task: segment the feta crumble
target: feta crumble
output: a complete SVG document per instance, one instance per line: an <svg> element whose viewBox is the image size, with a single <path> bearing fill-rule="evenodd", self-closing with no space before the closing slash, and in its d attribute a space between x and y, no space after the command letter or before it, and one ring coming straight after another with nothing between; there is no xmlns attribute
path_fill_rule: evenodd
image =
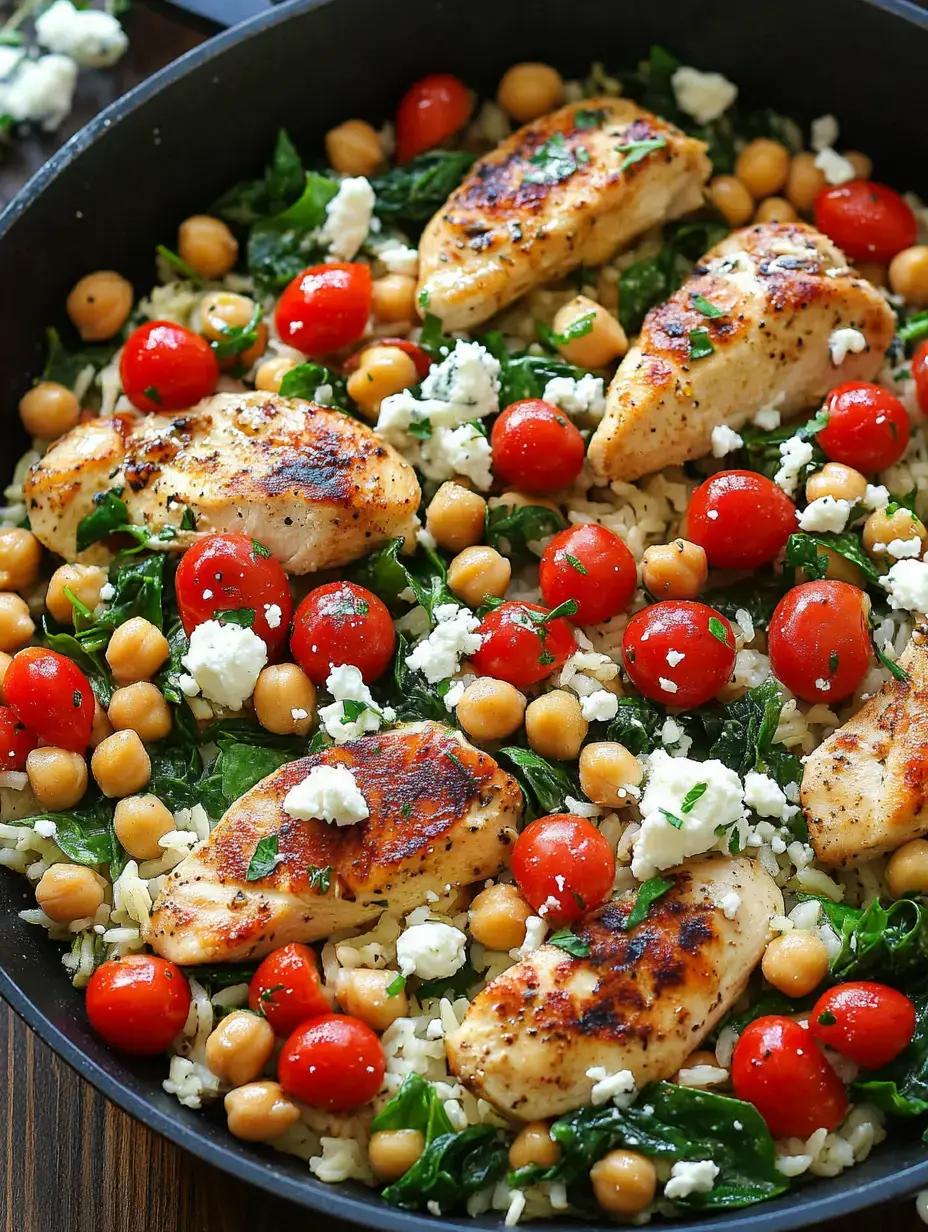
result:
<svg viewBox="0 0 928 1232"><path fill-rule="evenodd" d="M821 678L815 678L814 685L816 689L822 692L831 692L831 681L823 677Z"/></svg>
<svg viewBox="0 0 928 1232"><path fill-rule="evenodd" d="M603 1066L594 1066L586 1070L586 1076L592 1080L593 1084L590 1094L590 1102L595 1108L612 1102L618 1107L628 1107L634 1100L637 1090L634 1074L627 1069L612 1073L608 1072Z"/></svg>
<svg viewBox="0 0 928 1232"><path fill-rule="evenodd" d="M866 508L872 511L884 509L890 501L890 494L888 488L882 485L874 485L868 484L864 495L863 502Z"/></svg>
<svg viewBox="0 0 928 1232"><path fill-rule="evenodd" d="M418 272L418 251L397 241L389 241L377 250L376 256L386 267L389 273L415 277Z"/></svg>
<svg viewBox="0 0 928 1232"><path fill-rule="evenodd" d="M837 186L855 179L857 174L853 165L848 159L831 148L827 147L822 149L817 153L814 163L815 167L823 172L825 178L829 185Z"/></svg>
<svg viewBox="0 0 928 1232"><path fill-rule="evenodd" d="M181 678L181 688L189 697L200 693L211 701L232 710L240 710L253 691L259 674L267 662L267 648L265 643L251 628L209 620L197 626L190 635L189 648L180 661L190 674Z"/></svg>
<svg viewBox="0 0 928 1232"><path fill-rule="evenodd" d="M792 436L779 445L781 464L774 477L775 483L783 489L788 495L793 496L797 489L801 472L812 460L814 453L812 444L796 436Z"/></svg>
<svg viewBox="0 0 928 1232"><path fill-rule="evenodd" d="M928 615L928 563L917 560L902 560L892 566L886 575L880 579L880 584L888 593L890 606L897 610L907 610Z"/></svg>
<svg viewBox="0 0 928 1232"><path fill-rule="evenodd" d="M775 818L781 821L788 821L798 810L797 806L790 804L785 794L776 781L767 774L749 771L744 780L744 803L761 818Z"/></svg>
<svg viewBox="0 0 928 1232"><path fill-rule="evenodd" d="M712 428L711 437L711 452L714 457L721 458L741 448L743 444L743 438L735 431L726 425L718 425Z"/></svg>
<svg viewBox="0 0 928 1232"><path fill-rule="evenodd" d="M887 554L897 560L904 559L920 558L923 550L921 541L917 536L910 539L894 538L885 547ZM880 545L874 545L874 550L878 549Z"/></svg>
<svg viewBox="0 0 928 1232"><path fill-rule="evenodd" d="M601 378L589 373L578 379L567 377L555 377L547 382L542 395L543 400L555 405L569 415L588 415L597 420L602 418L605 408L604 382Z"/></svg>
<svg viewBox="0 0 928 1232"><path fill-rule="evenodd" d="M80 66L86 68L103 68L113 66L128 49L128 39L120 23L110 13L88 8L79 10L68 0L56 1L35 20L35 32L38 43L52 52L71 57Z"/></svg>
<svg viewBox="0 0 928 1232"><path fill-rule="evenodd" d="M812 120L810 128L810 143L812 150L817 153L826 148L834 148L838 140L839 134L839 127L837 119L832 115L826 114Z"/></svg>
<svg viewBox="0 0 928 1232"><path fill-rule="evenodd" d="M671 82L677 106L699 124L706 124L718 118L737 98L739 88L718 72L703 72L689 66L681 66L673 74Z"/></svg>
<svg viewBox="0 0 928 1232"><path fill-rule="evenodd" d="M282 622L282 610L279 605L275 604L265 605L265 617L268 627L272 629L279 628Z"/></svg>
<svg viewBox="0 0 928 1232"><path fill-rule="evenodd" d="M352 771L345 765L315 765L308 776L289 790L283 801L284 812L298 820L320 819L340 827L354 825L370 816L369 808Z"/></svg>
<svg viewBox="0 0 928 1232"><path fill-rule="evenodd" d="M481 623L480 619L467 608L454 604L440 604L434 610L436 625L429 635L417 644L406 658L406 665L412 670L421 671L431 684L449 678L459 669L461 657L475 653L480 647L482 638L475 631Z"/></svg>
<svg viewBox="0 0 928 1232"><path fill-rule="evenodd" d="M718 905L726 919L732 920L736 917L740 909L742 902L740 895L736 891L731 891L722 897Z"/></svg>
<svg viewBox="0 0 928 1232"><path fill-rule="evenodd" d="M109 582L107 582L101 587L100 594L100 598L102 602L108 603L116 596L116 587Z"/></svg>
<svg viewBox="0 0 928 1232"><path fill-rule="evenodd" d="M348 177L341 181L338 191L326 206L326 219L319 233L320 240L328 246L330 255L344 261L351 261L362 246L371 228L375 199L374 191L368 180L363 177Z"/></svg>
<svg viewBox="0 0 928 1232"><path fill-rule="evenodd" d="M599 688L580 699L582 717L589 722L594 721L609 721L617 715L619 706L617 695L603 688Z"/></svg>
<svg viewBox="0 0 928 1232"><path fill-rule="evenodd" d="M678 690L678 685L671 679L663 677L659 677L659 683L662 690L670 694L676 694Z"/></svg>
<svg viewBox="0 0 928 1232"><path fill-rule="evenodd" d="M666 661L671 668L675 667L686 658L685 652L681 652L676 650L669 650L666 655Z"/></svg>
<svg viewBox="0 0 928 1232"><path fill-rule="evenodd" d="M449 712L455 709L458 704L461 700L466 690L466 686L463 680L457 680L448 689L443 699L445 707Z"/></svg>
<svg viewBox="0 0 928 1232"><path fill-rule="evenodd" d="M326 688L335 700L319 710L320 724L337 745L356 739L365 734L377 732L383 723L390 723L396 718L395 711L390 707L378 708L358 668L352 665L339 665L332 668L326 682ZM349 707L354 717L346 717L345 702L356 703L364 708L355 714L356 706Z"/></svg>
<svg viewBox="0 0 928 1232"><path fill-rule="evenodd" d="M776 407L772 406L763 407L753 416L752 423L763 430L773 430L780 426L781 418L781 413Z"/></svg>
<svg viewBox="0 0 928 1232"><path fill-rule="evenodd" d="M700 1161L678 1161L672 1166L670 1178L666 1183L664 1189L664 1196L669 1200L683 1199L694 1193L705 1193L711 1190L720 1171L719 1167L710 1159Z"/></svg>
<svg viewBox="0 0 928 1232"><path fill-rule="evenodd" d="M851 503L843 499L836 499L830 495L826 495L810 502L803 511L797 511L798 526L803 531L839 533L845 529L851 510Z"/></svg>
<svg viewBox="0 0 928 1232"><path fill-rule="evenodd" d="M466 936L462 931L446 923L430 920L406 928L396 941L397 962L402 975L407 976L414 974L425 980L450 977L462 967L466 960Z"/></svg>
<svg viewBox="0 0 928 1232"><path fill-rule="evenodd" d="M860 331L854 328L840 328L833 331L829 337L828 347L832 363L837 367L844 363L849 353L859 354L867 350L867 341L865 335Z"/></svg>

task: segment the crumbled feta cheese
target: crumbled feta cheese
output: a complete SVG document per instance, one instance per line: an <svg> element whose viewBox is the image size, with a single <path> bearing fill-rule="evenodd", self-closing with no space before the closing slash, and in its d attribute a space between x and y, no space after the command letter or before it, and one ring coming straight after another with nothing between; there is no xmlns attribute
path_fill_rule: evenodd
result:
<svg viewBox="0 0 928 1232"><path fill-rule="evenodd" d="M275 604L265 605L265 617L267 625L271 629L279 628L282 622L282 610L279 605Z"/></svg>
<svg viewBox="0 0 928 1232"><path fill-rule="evenodd" d="M116 587L107 581L101 588L100 593L100 597L101 601L108 603L116 596Z"/></svg>
<svg viewBox="0 0 928 1232"><path fill-rule="evenodd" d="M316 387L313 394L313 401L318 405L325 407L330 407L334 405L334 387L329 383L325 383Z"/></svg>
<svg viewBox="0 0 928 1232"><path fill-rule="evenodd" d="M896 559L920 558L922 554L922 541L917 537L908 539L895 538L885 545L885 549L888 555Z"/></svg>
<svg viewBox="0 0 928 1232"><path fill-rule="evenodd" d="M718 118L737 98L739 88L718 72L703 72L689 66L681 66L673 74L671 82L676 102L680 109L693 118L699 124L706 124Z"/></svg>
<svg viewBox="0 0 928 1232"><path fill-rule="evenodd" d="M466 960L466 935L460 930L443 922L429 920L407 928L398 938L396 944L397 962L401 973L405 976L415 974L425 980L450 977L463 966Z"/></svg>
<svg viewBox="0 0 928 1232"><path fill-rule="evenodd" d="M391 723L395 718L395 711L390 707L378 708L358 668L352 665L339 665L332 668L326 682L326 687L335 700L319 710L320 723L331 738L338 744L356 739L365 734L378 731L383 723ZM345 702L361 704L364 708L354 715L355 706L348 707L353 717L346 717Z"/></svg>
<svg viewBox="0 0 928 1232"><path fill-rule="evenodd" d="M827 146L817 153L814 164L816 168L822 171L827 182L834 187L855 179L857 174L853 165L847 158Z"/></svg>
<svg viewBox="0 0 928 1232"><path fill-rule="evenodd" d="M683 1199L694 1193L705 1193L711 1190L720 1171L719 1167L710 1159L700 1161L678 1161L672 1166L670 1179L665 1183L664 1196L669 1200Z"/></svg>
<svg viewBox="0 0 928 1232"><path fill-rule="evenodd" d="M323 765L313 766L308 776L289 790L283 801L284 812L298 820L320 819L341 827L356 824L370 816L370 811L353 773L346 765Z"/></svg>
<svg viewBox="0 0 928 1232"><path fill-rule="evenodd" d="M732 920L736 917L740 909L742 901L740 896L736 891L731 891L722 897L718 904L724 915L727 919Z"/></svg>
<svg viewBox="0 0 928 1232"><path fill-rule="evenodd" d="M542 916L532 915L525 920L525 935L522 945L517 949L510 951L510 956L518 961L528 956L542 945L548 932L548 925Z"/></svg>
<svg viewBox="0 0 928 1232"><path fill-rule="evenodd" d="M781 464L774 477L775 483L791 496L795 494L798 485L800 473L812 460L814 453L812 444L796 436L792 436L779 445Z"/></svg>
<svg viewBox="0 0 928 1232"><path fill-rule="evenodd" d="M911 611L928 615L928 563L917 560L902 560L892 566L886 575L879 582L888 592L890 606L894 609Z"/></svg>
<svg viewBox="0 0 928 1232"><path fill-rule="evenodd" d="M420 454L420 465L424 472L433 476L462 475L472 480L476 487L486 492L493 484L491 443L485 434L473 423L467 423L455 428L438 428L429 439L422 443Z"/></svg>
<svg viewBox="0 0 928 1232"><path fill-rule="evenodd" d="M429 550L435 550L438 546L437 541L432 533L425 526L419 526L416 532L416 540L417 544ZM407 588L413 596L414 592L409 588Z"/></svg>
<svg viewBox="0 0 928 1232"><path fill-rule="evenodd" d="M332 256L349 262L357 253L363 244L371 227L375 198L374 191L366 177L348 177L341 181L338 191L326 206L326 218L318 237L327 245Z"/></svg>
<svg viewBox="0 0 928 1232"><path fill-rule="evenodd" d="M555 405L569 415L588 415L597 420L602 418L605 408L604 382L601 378L588 373L577 380L570 377L555 377L547 382L542 395L543 400Z"/></svg>
<svg viewBox="0 0 928 1232"><path fill-rule="evenodd" d="M748 643L752 641L755 635L755 630L753 620L751 615L746 609L740 608L735 611L735 621L741 631L743 642Z"/></svg>
<svg viewBox="0 0 928 1232"><path fill-rule="evenodd" d="M250 628L232 624L224 624L211 619L197 626L191 633L188 652L180 659L197 689L207 699L232 710L239 710L252 694L259 674L267 662L267 648L265 642ZM181 677L181 688L186 694L185 678Z"/></svg>
<svg viewBox="0 0 928 1232"><path fill-rule="evenodd" d="M864 495L863 502L866 508L873 511L884 509L890 500L890 494L888 489L882 485L874 485L868 484Z"/></svg>
<svg viewBox="0 0 928 1232"><path fill-rule="evenodd" d="M834 366L840 366L845 360L849 353L859 354L867 350L867 341L865 335L860 331L854 328L840 328L833 331L829 337L828 346L831 359Z"/></svg>
<svg viewBox="0 0 928 1232"><path fill-rule="evenodd" d="M475 631L481 623L480 619L467 608L454 604L440 604L434 610L436 625L429 635L417 644L406 658L406 665L412 670L421 671L431 684L453 676L459 667L461 657L475 653L480 647L482 638Z"/></svg>
<svg viewBox="0 0 928 1232"><path fill-rule="evenodd" d="M831 689L831 681L824 677L820 678L815 678L814 685L816 689L822 692L829 692Z"/></svg>
<svg viewBox="0 0 928 1232"><path fill-rule="evenodd" d="M663 677L659 677L659 683L661 688L666 692L670 694L675 694L678 690L678 685L671 679Z"/></svg>
<svg viewBox="0 0 928 1232"><path fill-rule="evenodd" d="M810 502L804 510L797 512L798 526L802 531L839 533L845 529L851 509L851 503L843 499L836 499L830 495L826 495Z"/></svg>
<svg viewBox="0 0 928 1232"><path fill-rule="evenodd" d="M466 688L466 686L463 680L458 680L453 683L445 694L443 701L446 708L449 712L455 709L462 698Z"/></svg>
<svg viewBox="0 0 928 1232"><path fill-rule="evenodd" d="M581 709L582 717L589 722L594 721L609 721L617 715L619 706L617 696L605 688L600 688L581 698Z"/></svg>
<svg viewBox="0 0 928 1232"><path fill-rule="evenodd" d="M57 833L57 824L50 819L39 819L34 823L33 828L34 832L41 837L49 839L54 838Z"/></svg>
<svg viewBox="0 0 928 1232"><path fill-rule="evenodd" d="M755 426L768 431L776 429L780 425L781 419L781 414L779 410L772 406L762 408L756 412L752 421Z"/></svg>
<svg viewBox="0 0 928 1232"><path fill-rule="evenodd" d="M293 720L298 722L305 720L309 717L308 711L303 708L297 707L293 707L291 710L291 716Z"/></svg>
<svg viewBox="0 0 928 1232"><path fill-rule="evenodd" d="M389 273L415 277L418 272L418 251L397 241L390 240L377 250L377 257L386 267Z"/></svg>
<svg viewBox="0 0 928 1232"><path fill-rule="evenodd" d="M675 667L686 658L685 652L676 651L672 649L667 652L666 657L666 661L671 668Z"/></svg>
<svg viewBox="0 0 928 1232"><path fill-rule="evenodd" d="M9 115L17 122L39 123L47 132L56 129L70 112L77 80L78 66L74 60L65 55L51 54L38 59L22 58L18 67L10 78L0 84L0 112Z"/></svg>
<svg viewBox="0 0 928 1232"><path fill-rule="evenodd" d="M833 115L827 114L816 118L811 123L811 135L810 142L812 150L817 153L826 148L834 148L837 143L839 134L839 127L837 119Z"/></svg>
<svg viewBox="0 0 928 1232"><path fill-rule="evenodd" d="M68 0L56 0L51 6L35 20L35 32L38 43L53 52L69 56L83 68L99 68L110 67L118 61L128 48L128 39L118 20L107 12L88 8L79 10Z"/></svg>
<svg viewBox="0 0 928 1232"><path fill-rule="evenodd" d="M634 1099L637 1089L634 1074L627 1069L612 1073L608 1072L602 1065L588 1068L585 1075L592 1080L593 1084L590 1094L590 1102L595 1108L613 1101L617 1107L627 1107ZM627 1099L630 1094L632 1099Z"/></svg>
<svg viewBox="0 0 928 1232"><path fill-rule="evenodd" d="M712 428L711 437L711 450L714 457L721 458L741 448L743 444L743 439L739 434L727 425L718 425Z"/></svg>
<svg viewBox="0 0 928 1232"><path fill-rule="evenodd" d="M661 740L664 746L672 748L672 757L686 757L693 743L693 738L686 734L685 729L673 719L668 717L663 724L661 731Z"/></svg>
<svg viewBox="0 0 928 1232"><path fill-rule="evenodd" d="M785 794L776 781L766 774L750 771L744 778L744 803L759 816L764 818L771 817L786 821L797 811L796 806L789 804Z"/></svg>

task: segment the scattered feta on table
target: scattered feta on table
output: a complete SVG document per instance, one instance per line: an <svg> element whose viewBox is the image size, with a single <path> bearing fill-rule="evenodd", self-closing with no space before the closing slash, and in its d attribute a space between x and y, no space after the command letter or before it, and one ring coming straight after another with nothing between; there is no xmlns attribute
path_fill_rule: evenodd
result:
<svg viewBox="0 0 928 1232"><path fill-rule="evenodd" d="M55 131L70 112L77 80L78 64L70 57L51 53L38 59L23 57L10 78L0 83L0 112L9 115L16 122L40 124L46 131Z"/></svg>
<svg viewBox="0 0 928 1232"><path fill-rule="evenodd" d="M466 960L466 936L462 931L444 922L428 920L405 929L396 942L397 962L401 973L405 976L414 974L425 980L448 978L463 966Z"/></svg>
<svg viewBox="0 0 928 1232"><path fill-rule="evenodd" d="M68 0L56 0L53 4L35 19L35 32L38 43L52 52L68 56L83 68L103 68L113 66L128 49L128 38L118 20L108 12L90 8L78 9Z"/></svg>
<svg viewBox="0 0 928 1232"><path fill-rule="evenodd" d="M327 245L331 256L344 261L351 261L362 246L372 225L375 196L373 188L367 179L362 177L348 177L341 181L338 191L326 206L326 219L319 233L320 240Z"/></svg>
<svg viewBox="0 0 928 1232"><path fill-rule="evenodd" d="M200 693L209 700L232 710L240 710L253 691L259 674L267 662L267 648L265 643L251 628L209 620L197 626L190 635L189 648L180 661L190 675L181 679L181 688L188 697Z"/></svg>
<svg viewBox="0 0 928 1232"><path fill-rule="evenodd" d="M867 341L865 335L859 330L855 328L840 328L833 331L829 337L828 346L832 364L837 367L843 364L849 353L859 354L867 350Z"/></svg>
<svg viewBox="0 0 928 1232"><path fill-rule="evenodd" d="M672 74L671 83L677 105L699 124L707 124L721 116L734 102L738 94L738 87L718 72L703 72L690 66L681 66Z"/></svg>
<svg viewBox="0 0 928 1232"><path fill-rule="evenodd" d="M836 499L829 494L811 501L803 511L797 511L798 526L802 531L839 533L844 530L852 507L849 501L842 499Z"/></svg>
<svg viewBox="0 0 928 1232"><path fill-rule="evenodd" d="M346 765L314 765L308 776L289 790L283 801L284 811L292 817L301 820L320 819L340 827L354 825L370 816L369 808L353 773Z"/></svg>

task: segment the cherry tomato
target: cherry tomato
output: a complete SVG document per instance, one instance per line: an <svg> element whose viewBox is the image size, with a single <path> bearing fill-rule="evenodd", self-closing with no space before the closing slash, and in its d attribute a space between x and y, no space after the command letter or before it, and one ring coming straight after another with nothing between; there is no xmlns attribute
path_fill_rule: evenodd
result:
<svg viewBox="0 0 928 1232"><path fill-rule="evenodd" d="M911 364L911 370L916 386L917 398L921 411L928 416L928 340L921 343L915 352Z"/></svg>
<svg viewBox="0 0 928 1232"><path fill-rule="evenodd" d="M775 1015L758 1018L745 1028L736 1044L731 1065L731 1078L736 1097L755 1105L774 1136L806 1138L818 1128L834 1129L846 1115L848 1101L844 1086L807 1029L788 1017Z"/></svg>
<svg viewBox="0 0 928 1232"><path fill-rule="evenodd" d="M351 1016L328 1013L305 1022L294 1031L283 1046L278 1062L278 1078L285 1091L298 1100L311 1106L338 1111L347 1111L364 1105L379 1092L385 1070L383 1049L377 1036L366 1024Z"/></svg>
<svg viewBox="0 0 928 1232"><path fill-rule="evenodd" d="M612 889L616 870L614 854L606 838L585 818L568 814L557 814L536 819L527 826L518 837L512 853L512 870L519 888L532 907L554 927L568 925L605 901Z"/></svg>
<svg viewBox="0 0 928 1232"><path fill-rule="evenodd" d="M668 600L652 604L633 616L627 625L623 639L623 652L626 669L635 687L647 698L675 707L691 707L700 705L714 697L730 678L735 666L736 651L734 634L728 620L713 608L697 602Z"/></svg>
<svg viewBox="0 0 928 1232"><path fill-rule="evenodd" d="M303 1022L329 1013L330 1006L322 990L316 953L309 947L298 943L291 943L271 953L259 965L250 982L249 993L249 1006L253 1011L264 1014L277 1035L286 1036L290 1034Z"/></svg>
<svg viewBox="0 0 928 1232"><path fill-rule="evenodd" d="M94 695L89 680L73 661L54 651L39 647L29 647L15 654L4 678L3 689L6 702L21 722L47 744L83 754L89 743L95 707Z"/></svg>
<svg viewBox="0 0 928 1232"><path fill-rule="evenodd" d="M362 346L345 360L342 366L343 373L350 373L357 369L365 352L372 347L381 347L386 346L401 350L413 360L418 378L422 380L428 375L432 362L427 354L421 347L407 339L396 337L384 337L370 340Z"/></svg>
<svg viewBox="0 0 928 1232"><path fill-rule="evenodd" d="M27 755L38 745L38 736L21 723L12 709L6 706L0 706L0 771L21 771L25 769Z"/></svg>
<svg viewBox="0 0 928 1232"><path fill-rule="evenodd" d="M877 982L862 981L846 983L831 989L820 997L811 1013L809 1027L815 1039L865 1068L873 1070L886 1065L899 1055L911 1041L916 1027L916 1012L912 1001L899 991Z"/></svg>
<svg viewBox="0 0 928 1232"><path fill-rule="evenodd" d="M472 107L472 95L464 83L451 74L431 74L412 85L401 100L397 110L396 121L397 161L403 164L424 151L434 148L452 136L466 124Z"/></svg>
<svg viewBox="0 0 928 1232"><path fill-rule="evenodd" d="M124 346L120 360L120 377L124 392L135 408L143 412L176 411L186 409L215 392L219 377L219 364L208 342L201 336L178 324L167 321L153 321L140 326L131 333Z"/></svg>
<svg viewBox="0 0 928 1232"><path fill-rule="evenodd" d="M850 382L838 386L829 393L825 405L828 416L828 423L817 435L817 440L829 458L867 473L878 472L898 462L906 450L910 435L910 422L903 404L892 393L878 385L864 382Z"/></svg>
<svg viewBox="0 0 928 1232"><path fill-rule="evenodd" d="M576 647L572 629L564 618L547 619L548 610L538 605L521 602L505 602L487 614L477 631L482 639L481 647L470 657L474 667L480 675L488 675L507 682L520 689L545 679L560 668Z"/></svg>
<svg viewBox="0 0 928 1232"><path fill-rule="evenodd" d="M270 652L276 650L287 638L292 612L292 598L288 579L280 563L261 544L245 535L229 533L205 536L185 552L177 569L175 583L177 599L181 620L188 635L199 625L223 612L244 609L255 610L253 631L264 640Z"/></svg>
<svg viewBox="0 0 928 1232"><path fill-rule="evenodd" d="M540 564L540 586L545 603L553 608L570 599L577 601L578 609L574 619L581 624L599 623L624 612L629 606L637 584L637 572L634 558L620 537L594 522L567 529L555 535L546 548Z"/></svg>
<svg viewBox="0 0 928 1232"><path fill-rule="evenodd" d="M851 260L888 263L898 252L916 243L917 222L913 211L901 195L889 187L867 180L854 180L842 185L823 189L814 205L815 225L837 244Z"/></svg>
<svg viewBox="0 0 928 1232"><path fill-rule="evenodd" d="M275 311L277 329L283 341L312 357L322 358L355 342L363 335L371 311L372 281L369 265L357 263L332 263L307 268L294 278L281 295Z"/></svg>
<svg viewBox="0 0 928 1232"><path fill-rule="evenodd" d="M552 405L539 399L528 399L511 404L496 418L491 433L493 468L497 478L527 493L541 494L565 487L574 481L581 471L585 454L584 441L579 431L562 412Z"/></svg>
<svg viewBox="0 0 928 1232"><path fill-rule="evenodd" d="M166 1050L184 1026L189 1011L191 996L188 981L176 965L157 956L145 954L130 954L122 958L104 962L91 977L86 989L86 1009L91 1026L111 1046L123 1052L135 1055L156 1055Z"/></svg>
<svg viewBox="0 0 928 1232"><path fill-rule="evenodd" d="M390 613L382 601L370 591L355 583L340 581L317 587L306 596L297 609L290 646L295 660L315 684L323 686L333 666L345 664L357 667L366 683L375 681L388 668L395 646L396 636Z"/></svg>
<svg viewBox="0 0 928 1232"><path fill-rule="evenodd" d="M687 512L687 537L705 550L709 566L730 569L754 569L772 561L785 546L790 534L797 529L796 506L780 487L764 476L751 471L733 470L719 472L708 479L694 491Z"/></svg>
<svg viewBox="0 0 928 1232"><path fill-rule="evenodd" d="M860 589L844 581L822 580L801 584L788 592L774 610L768 630L768 651L773 674L796 695L806 701L836 703L854 693L870 666L872 653L868 627L865 595Z"/></svg>

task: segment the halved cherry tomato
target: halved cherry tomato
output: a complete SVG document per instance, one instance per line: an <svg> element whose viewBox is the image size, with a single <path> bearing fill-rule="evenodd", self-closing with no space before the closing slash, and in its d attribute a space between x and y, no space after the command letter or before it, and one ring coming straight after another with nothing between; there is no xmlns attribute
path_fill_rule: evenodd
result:
<svg viewBox="0 0 928 1232"><path fill-rule="evenodd" d="M408 339L396 337L384 337L370 340L349 356L342 365L342 373L350 373L357 369L365 352L373 346L380 347L384 346L391 347L401 350L413 360L418 378L422 380L428 375L432 362L427 353L419 346Z"/></svg>
<svg viewBox="0 0 928 1232"><path fill-rule="evenodd" d="M569 814L556 814L537 819L529 824L518 837L512 853L512 870L520 890L534 909L554 927L564 926L578 919L587 911L599 906L609 896L615 877L616 867L614 853L606 838L587 819Z"/></svg>
<svg viewBox="0 0 928 1232"><path fill-rule="evenodd" d="M577 647L572 630L565 619L558 617L550 620L547 608L524 602L505 602L487 614L477 631L482 638L481 647L470 657L474 667L481 675L488 675L507 682L520 689L545 679L561 666Z"/></svg>
<svg viewBox="0 0 928 1232"><path fill-rule="evenodd" d="M868 474L880 471L898 462L905 452L910 436L910 422L902 402L882 386L865 382L850 382L838 386L829 393L825 403L828 419L826 426L818 433L816 439L830 459L855 468Z"/></svg>
<svg viewBox="0 0 928 1232"><path fill-rule="evenodd" d="M346 1015L326 1014L304 1023L295 1030L283 1046L278 1062L278 1078L285 1091L298 1100L311 1106L337 1111L347 1111L364 1105L378 1093L385 1073L385 1060L381 1043L371 1028L356 1018Z"/></svg>
<svg viewBox="0 0 928 1232"><path fill-rule="evenodd" d="M21 771L25 769L27 756L38 744L38 736L21 723L12 709L7 706L0 706L0 771Z"/></svg>
<svg viewBox="0 0 928 1232"><path fill-rule="evenodd" d="M917 232L917 221L912 209L900 194L887 186L866 180L854 180L842 185L823 189L814 205L815 225L837 244L851 260L887 263L899 252L915 243Z"/></svg>
<svg viewBox="0 0 928 1232"><path fill-rule="evenodd" d="M262 545L245 535L229 533L206 536L199 540L185 552L177 569L175 583L179 614L188 636L198 625L227 611L250 609L255 612L253 630L273 652L286 641L292 614L292 597L287 577L279 561Z"/></svg>
<svg viewBox="0 0 928 1232"><path fill-rule="evenodd" d="M396 635L390 613L382 601L369 590L352 582L340 581L317 587L306 596L297 609L290 646L295 660L315 684L323 686L333 666L346 664L358 667L366 684L375 681L388 667L395 647Z"/></svg>
<svg viewBox="0 0 928 1232"><path fill-rule="evenodd" d="M914 353L911 365L911 372L916 385L916 392L920 410L928 416L928 340L921 343Z"/></svg>
<svg viewBox="0 0 928 1232"><path fill-rule="evenodd" d="M251 979L249 989L249 1006L253 1011L264 1014L277 1035L288 1036L304 1021L329 1013L330 1006L322 990L316 953L308 946L298 943L291 943L271 953L259 965Z"/></svg>
<svg viewBox="0 0 928 1232"><path fill-rule="evenodd" d="M363 335L371 311L372 281L369 265L358 263L332 263L307 268L294 278L281 295L275 311L275 320L281 339L287 344L314 358L322 358L354 343Z"/></svg>
<svg viewBox="0 0 928 1232"><path fill-rule="evenodd" d="M48 744L83 754L89 743L95 707L94 695L88 678L72 660L54 651L40 647L28 647L15 655L4 678L3 687L5 700L20 722Z"/></svg>
<svg viewBox="0 0 928 1232"><path fill-rule="evenodd" d="M730 678L735 667L736 651L734 634L728 620L718 611L702 603L669 600L652 604L633 616L627 625L623 639L623 653L626 669L634 685L645 697L675 707L691 707L700 705L714 697Z"/></svg>
<svg viewBox="0 0 928 1232"><path fill-rule="evenodd" d="M218 361L207 340L183 326L167 321L153 321L140 326L129 335L120 358L120 378L124 392L136 409L145 412L185 410L216 391L220 371Z"/></svg>
<svg viewBox="0 0 928 1232"><path fill-rule="evenodd" d="M595 523L588 523L567 529L555 535L545 549L540 565L540 586L545 603L552 608L571 599L579 606L574 618L580 624L600 623L624 612L629 606L637 585L637 572L634 557L620 538L611 531Z"/></svg>
<svg viewBox="0 0 928 1232"><path fill-rule="evenodd" d="M731 1077L736 1097L755 1105L774 1136L806 1138L818 1128L834 1129L846 1115L848 1101L844 1086L806 1028L786 1016L764 1016L746 1026L736 1045L731 1064Z"/></svg>
<svg viewBox="0 0 928 1232"><path fill-rule="evenodd" d="M451 74L431 74L414 83L402 98L397 110L396 121L397 161L404 164L420 153L439 145L453 135L466 124L473 104L473 97L464 83Z"/></svg>
<svg viewBox="0 0 928 1232"><path fill-rule="evenodd" d="M781 488L763 475L750 471L732 470L719 472L708 479L694 491L686 514L688 539L704 548L710 567L736 569L754 569L772 561L784 547L790 535L797 529L796 506Z"/></svg>
<svg viewBox="0 0 928 1232"><path fill-rule="evenodd" d="M904 1050L911 1041L916 1029L916 1008L909 998L895 989L876 982L860 981L842 984L824 993L817 1001L811 1013L809 1027L816 1039L865 1068L873 1070L888 1064Z"/></svg>
<svg viewBox="0 0 928 1232"><path fill-rule="evenodd" d="M806 701L836 703L854 693L871 664L872 650L868 629L866 596L860 589L844 581L820 580L801 584L788 591L773 612L768 631L768 651L773 674L796 695Z"/></svg>
<svg viewBox="0 0 928 1232"><path fill-rule="evenodd" d="M189 1011L191 995L187 979L175 964L157 956L145 954L130 954L119 959L106 961L91 976L86 992L86 1009L91 1026L112 1047L129 1054L146 1056L159 1054L167 1049L183 1027Z"/></svg>
<svg viewBox="0 0 928 1232"><path fill-rule="evenodd" d="M528 399L511 404L496 418L491 431L493 468L497 478L525 492L535 494L550 492L568 485L576 479L582 469L585 453L585 444L579 431L558 408L540 399Z"/></svg>

